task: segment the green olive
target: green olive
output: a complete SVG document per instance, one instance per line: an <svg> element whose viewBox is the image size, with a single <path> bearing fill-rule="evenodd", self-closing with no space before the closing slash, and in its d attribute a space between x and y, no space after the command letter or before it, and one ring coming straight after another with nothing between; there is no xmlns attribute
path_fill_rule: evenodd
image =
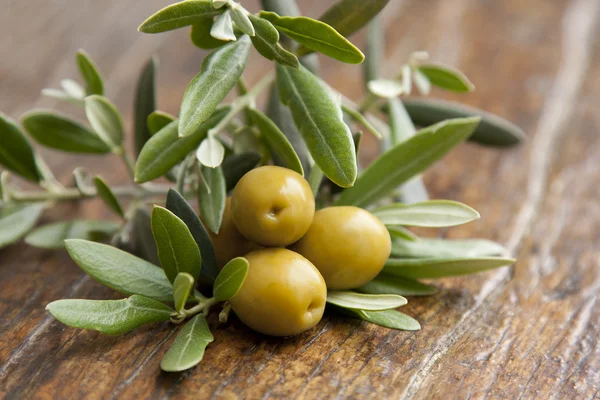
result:
<svg viewBox="0 0 600 400"><path fill-rule="evenodd" d="M324 208L316 212L311 226L307 233L292 248L312 262L319 270L325 279L328 289L341 290L356 288L370 281L381 271L391 252L391 241L388 231L382 222L366 210L357 207L345 206Z"/></svg>
<svg viewBox="0 0 600 400"><path fill-rule="evenodd" d="M250 240L265 246L284 247L293 243L302 237L310 227L313 219L315 208L315 200L308 182L299 174L289 169L275 166L264 166L252 170L242 177L235 187L232 197L232 213L233 219L240 233Z"/></svg>
<svg viewBox="0 0 600 400"><path fill-rule="evenodd" d="M231 300L232 309L245 324L254 330L271 336L288 336L298 334L312 328L321 320L325 306L327 294L327 289L322 276L312 263L300 255L290 250L281 248L267 248L248 253L245 257L249 262L249 270L246 278L240 290Z"/></svg>
<svg viewBox="0 0 600 400"><path fill-rule="evenodd" d="M243 256L248 253L262 247L245 238L237 229L233 221L231 214L231 198L227 197L221 225L218 235L216 235L207 229L210 238L214 248L218 266L221 268L229 261L233 258Z"/></svg>

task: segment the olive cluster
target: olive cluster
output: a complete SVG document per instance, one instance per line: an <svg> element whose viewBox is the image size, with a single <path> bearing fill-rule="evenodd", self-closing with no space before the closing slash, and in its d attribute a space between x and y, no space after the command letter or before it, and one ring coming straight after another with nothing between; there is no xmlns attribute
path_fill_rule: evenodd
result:
<svg viewBox="0 0 600 400"><path fill-rule="evenodd" d="M289 169L273 166L264 166L248 172L237 184L232 195L227 200L219 235L211 235L218 263L222 266L233 257L244 256L249 262L249 273L238 294L231 299L232 308L241 320L252 329L268 335L283 336L298 334L315 326L322 319L328 290L343 290L359 287L374 278L381 270L390 254L391 244L389 233L381 221L364 209L353 207L328 207L315 212L315 201L308 182L299 174Z"/></svg>

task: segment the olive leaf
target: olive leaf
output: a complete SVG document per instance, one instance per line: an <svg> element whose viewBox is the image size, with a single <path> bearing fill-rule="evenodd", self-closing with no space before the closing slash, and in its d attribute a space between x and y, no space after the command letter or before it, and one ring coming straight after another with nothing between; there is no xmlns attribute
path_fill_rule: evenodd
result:
<svg viewBox="0 0 600 400"><path fill-rule="evenodd" d="M232 149L234 154L250 152L258 153L262 155L265 153L266 147L260 137L260 132L255 126L244 126L235 130L233 134L232 145Z"/></svg>
<svg viewBox="0 0 600 400"><path fill-rule="evenodd" d="M248 152L247 153L235 154L225 159L221 167L225 178L227 192L231 191L237 183L245 174L256 166L260 162L261 158L260 154Z"/></svg>
<svg viewBox="0 0 600 400"><path fill-rule="evenodd" d="M403 141L415 135L416 130L401 100L396 97L388 99L388 108L391 143L394 146Z"/></svg>
<svg viewBox="0 0 600 400"><path fill-rule="evenodd" d="M124 213L120 203L110 188L101 176L96 176L93 180L98 196L102 199L107 206L118 215L124 219Z"/></svg>
<svg viewBox="0 0 600 400"><path fill-rule="evenodd" d="M144 260L148 261L159 269L160 260L158 258L157 249L151 229L151 216L147 209L138 206L135 211L133 218L133 237L132 239L135 244L135 247L138 253Z"/></svg>
<svg viewBox="0 0 600 400"><path fill-rule="evenodd" d="M188 227L200 251L202 259L202 267L200 271L200 276L212 284L218 274L218 268L214 249L211 240L202 223L189 203L174 189L170 189L167 195L166 208L181 219Z"/></svg>
<svg viewBox="0 0 600 400"><path fill-rule="evenodd" d="M248 15L255 29L255 36L251 37L252 42L257 51L264 57L277 62L283 65L295 68L299 68L300 64L298 58L292 53L284 49L279 43L279 33L275 27L267 20L252 15Z"/></svg>
<svg viewBox="0 0 600 400"><path fill-rule="evenodd" d="M393 329L411 331L420 330L421 326L417 320L405 314L395 310L371 311L360 310L355 313L358 318L374 324Z"/></svg>
<svg viewBox="0 0 600 400"><path fill-rule="evenodd" d="M437 292L437 288L433 286L422 283L413 279L396 276L389 276L381 274L371 281L356 289L358 292L370 294L391 294L405 296L426 296L434 294Z"/></svg>
<svg viewBox="0 0 600 400"><path fill-rule="evenodd" d="M172 301L173 288L163 270L148 262L131 254L111 246L80 239L65 239L65 246L70 256L79 266L85 272L99 282L125 295L137 294L164 302Z"/></svg>
<svg viewBox="0 0 600 400"><path fill-rule="evenodd" d="M294 17L284 16L282 17L273 12L261 11L259 16L271 22L276 28L307 48L318 52L343 62L355 64L361 63L364 59L364 55L361 51L329 25L320 21L308 17L300 16ZM301 49L298 53L300 55L306 54L310 51L306 49Z"/></svg>
<svg viewBox="0 0 600 400"><path fill-rule="evenodd" d="M137 81L134 103L134 142L135 154L138 155L146 142L148 141L152 134L151 128L148 122L150 117L155 110L156 106L156 72L158 65L158 58L152 57L144 66Z"/></svg>
<svg viewBox="0 0 600 400"><path fill-rule="evenodd" d="M447 101L427 99L408 99L404 101L404 105L410 117L414 123L423 126L433 124L451 118L464 118L477 116L481 118L481 122L469 138L470 141L492 146L513 146L519 144L526 136L522 129L509 121L484 111L457 103Z"/></svg>
<svg viewBox="0 0 600 400"><path fill-rule="evenodd" d="M234 42L229 43L215 50L203 61L200 73L193 78L187 87L182 101L179 124L179 135L184 137L195 133L200 127L213 113L218 105L233 88L240 77L247 63L251 41L248 36L244 35Z"/></svg>
<svg viewBox="0 0 600 400"><path fill-rule="evenodd" d="M407 304L407 300L401 296L392 294L374 295L359 293L348 291L328 291L327 298L327 302L346 309L369 310L380 310L393 309Z"/></svg>
<svg viewBox="0 0 600 400"><path fill-rule="evenodd" d="M77 64L82 77L86 83L86 91L88 95L102 95L104 90L103 80L101 74L89 55L84 51L80 49L76 55Z"/></svg>
<svg viewBox="0 0 600 400"><path fill-rule="evenodd" d="M249 263L244 257L236 257L227 263L220 272L215 281L213 289L213 295L216 301L225 301L234 297L240 290L246 278L249 268Z"/></svg>
<svg viewBox="0 0 600 400"><path fill-rule="evenodd" d="M352 188L344 190L334 205L352 205L362 207L366 206L380 199L400 185L416 175L444 156L447 152L467 138L475 129L480 119L476 117L471 118L448 120L421 130L416 135L388 150L367 168L363 172Z"/></svg>
<svg viewBox="0 0 600 400"><path fill-rule="evenodd" d="M50 88L44 88L41 92L42 95L48 97L62 101L65 101L80 107L84 106L83 99L79 98L74 98L69 94L62 90Z"/></svg>
<svg viewBox="0 0 600 400"><path fill-rule="evenodd" d="M324 176L323 172L315 163L311 169L308 177L307 180L315 197L317 197L321 183L322 183Z"/></svg>
<svg viewBox="0 0 600 400"><path fill-rule="evenodd" d="M472 208L464 204L458 202L447 200L432 200L423 202L411 204L396 203L377 208L372 213L381 220L386 225L401 225L427 227L448 227L467 223L480 218L480 214Z"/></svg>
<svg viewBox="0 0 600 400"><path fill-rule="evenodd" d="M79 100L83 100L86 96L86 91L83 87L73 80L69 79L62 79L61 82L61 86L66 94L71 97Z"/></svg>
<svg viewBox="0 0 600 400"><path fill-rule="evenodd" d="M224 11L213 8L209 0L196 0L194 1L184 1L169 5L154 14L145 20L137 29L141 32L154 34L173 30L194 24L215 16L222 13Z"/></svg>
<svg viewBox="0 0 600 400"><path fill-rule="evenodd" d="M161 265L170 281L174 281L178 273L182 272L186 272L196 279L198 278L201 268L202 262L199 248L186 224L178 217L170 211L160 206L154 206L152 213L151 222L152 230L158 250L158 256L161 262Z"/></svg>
<svg viewBox="0 0 600 400"><path fill-rule="evenodd" d="M202 141L196 152L196 157L201 164L207 167L212 168L217 168L222 162L224 158L225 153L225 149L223 145L215 136L210 136Z"/></svg>
<svg viewBox="0 0 600 400"><path fill-rule="evenodd" d="M366 129L379 139L383 138L383 135L369 122L367 118L358 111L350 107L345 107L347 106L342 105L342 109L344 113L348 115L353 122L363 125Z"/></svg>
<svg viewBox="0 0 600 400"><path fill-rule="evenodd" d="M0 136L2 139L0 142L0 164L9 170L33 182L38 182L42 180L42 176L37 164L34 151L31 145L25 136L14 122L0 111Z"/></svg>
<svg viewBox="0 0 600 400"><path fill-rule="evenodd" d="M117 232L120 227L119 223L108 221L76 220L71 221L65 221L44 225L33 230L25 238L25 242L30 245L38 248L55 249L64 248L64 241L67 239L83 239L95 241L104 239Z"/></svg>
<svg viewBox="0 0 600 400"><path fill-rule="evenodd" d="M126 299L118 300L97 300L67 299L59 300L49 303L46 308L57 320L69 326L78 328L96 330L104 334L113 335L118 335L126 333L144 324L155 322L168 321L173 310L169 307L155 300L139 295L134 295Z"/></svg>
<svg viewBox="0 0 600 400"><path fill-rule="evenodd" d="M220 229L226 202L226 184L222 169L219 167L215 168L202 168L200 172L205 185L199 184L197 193L200 215L207 228L214 233L218 234Z"/></svg>
<svg viewBox="0 0 600 400"><path fill-rule="evenodd" d="M401 226L389 226L388 224L387 228L389 233L392 238L399 238L404 240L405 241L415 241L419 239L415 234L406 228Z"/></svg>
<svg viewBox="0 0 600 400"><path fill-rule="evenodd" d="M200 20L200 22L195 23L192 25L190 35L192 43L198 47L204 49L211 50L221 46L228 42L214 38L211 34L211 30L213 23L213 17L209 17Z"/></svg>
<svg viewBox="0 0 600 400"><path fill-rule="evenodd" d="M507 255L507 250L501 245L493 241L482 239L439 239L421 238L413 241L399 240L393 240L391 253L392 257L408 258L440 258L471 257L502 256Z"/></svg>
<svg viewBox="0 0 600 400"><path fill-rule="evenodd" d="M92 196L96 194L95 188L92 183L92 179L88 170L82 167L78 167L73 170L74 183L76 187L82 195L87 196Z"/></svg>
<svg viewBox="0 0 600 400"><path fill-rule="evenodd" d="M41 215L46 206L46 203L31 203L33 204L3 205L0 208L0 249L17 241L22 237L30 230L31 230Z"/></svg>
<svg viewBox="0 0 600 400"><path fill-rule="evenodd" d="M170 171L170 169L182 161L189 153L197 148L200 143L207 135L208 130L217 124L227 112L227 108L218 111L205 122L192 134L183 138L178 136L178 121L176 120L170 123L150 138L141 151L135 165L135 181L138 183L143 183L160 177Z"/></svg>
<svg viewBox="0 0 600 400"><path fill-rule="evenodd" d="M96 134L80 124L64 116L47 111L41 110L35 110L29 112L22 117L22 124L26 131L40 144L48 147L69 152L80 153L107 153L111 151L110 147L105 144Z"/></svg>
<svg viewBox="0 0 600 400"><path fill-rule="evenodd" d="M194 278L189 274L185 272L181 272L177 274L177 275L173 283L173 294L175 311L180 312L182 311L192 290L194 286Z"/></svg>
<svg viewBox="0 0 600 400"><path fill-rule="evenodd" d="M416 68L427 77L431 84L447 90L458 92L471 92L475 90L475 87L471 81L461 72L449 66L441 64L430 63L426 64L421 64Z"/></svg>
<svg viewBox="0 0 600 400"><path fill-rule="evenodd" d="M444 258L410 259L399 259L391 258L387 261L383 270L384 274L407 277L416 279L423 278L436 278L465 275L489 270L513 264L515 260L510 258L492 257L463 257L459 258Z"/></svg>
<svg viewBox="0 0 600 400"><path fill-rule="evenodd" d="M175 117L165 112L159 111L154 111L148 115L147 120L147 127L149 131L150 136L154 135L170 123L174 121Z"/></svg>
<svg viewBox="0 0 600 400"><path fill-rule="evenodd" d="M179 333L172 345L161 361L160 366L163 371L172 372L182 371L197 365L202 359L207 345L212 342L214 338L210 331L208 324L204 315L198 314L189 321Z"/></svg>
<svg viewBox="0 0 600 400"><path fill-rule="evenodd" d="M90 125L97 135L111 148L118 148L122 146L123 140L123 126L121 117L117 109L106 97L99 95L92 95L85 98L85 112Z"/></svg>
<svg viewBox="0 0 600 400"><path fill-rule="evenodd" d="M229 10L218 16L218 17L212 25L210 32L210 36L216 40L225 42L232 41L236 41L237 38L234 32L232 18Z"/></svg>
<svg viewBox="0 0 600 400"><path fill-rule="evenodd" d="M367 36L365 52L366 57L363 66L363 80L365 83L379 78L381 67L383 63L385 52L385 29L384 25L379 17L375 16L368 24ZM335 22L329 22L329 24L335 27ZM360 4L367 4L369 3L360 1Z"/></svg>
<svg viewBox="0 0 600 400"><path fill-rule="evenodd" d="M405 93L405 89L403 85L399 82L393 80L383 79L377 79L368 82L367 86L370 92L374 95L379 97L388 99L393 98Z"/></svg>
<svg viewBox="0 0 600 400"><path fill-rule="evenodd" d="M413 81L418 90L422 95L426 96L430 94L432 85L429 79L418 69L412 69L412 75Z"/></svg>
<svg viewBox="0 0 600 400"><path fill-rule="evenodd" d="M357 174L357 164L354 144L350 130L344 122L340 105L334 100L329 89L321 84L320 80L304 68L296 69L277 65L277 81L282 102L290 108L295 122L314 160L328 178L341 187L349 187L354 184Z"/></svg>
<svg viewBox="0 0 600 400"><path fill-rule="evenodd" d="M252 107L249 112L253 120L261 131L261 136L272 151L278 155L282 165L297 172L301 175L304 175L302 164L292 145L287 138L281 131L276 124L260 111Z"/></svg>
<svg viewBox="0 0 600 400"><path fill-rule="evenodd" d="M230 8L231 16L237 27L244 33L251 37L255 36L255 30L251 21L243 8L239 4L235 2L230 2Z"/></svg>
<svg viewBox="0 0 600 400"><path fill-rule="evenodd" d="M377 15L387 4L391 0L371 0L367 1L361 0L339 0L326 11L319 19L321 21L331 26L339 32L342 36L348 37L363 27Z"/></svg>

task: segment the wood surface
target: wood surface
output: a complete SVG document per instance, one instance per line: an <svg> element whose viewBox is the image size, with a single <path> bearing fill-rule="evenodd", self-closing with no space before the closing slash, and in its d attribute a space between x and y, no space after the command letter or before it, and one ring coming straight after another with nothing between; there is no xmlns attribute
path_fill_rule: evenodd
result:
<svg viewBox="0 0 600 400"><path fill-rule="evenodd" d="M458 66L477 84L475 94L456 96L437 94L489 110L514 121L525 129L529 138L521 147L501 151L468 144L456 149L424 176L433 197L463 201L480 211L482 218L477 222L441 232L446 237L478 237L501 241L519 261L513 267L469 277L436 281L442 289L435 297L411 298L403 311L419 320L424 328L417 332L399 332L341 317L327 317L312 331L291 339L274 339L255 334L236 320L213 331L215 338L200 366L180 374L160 373L159 362L177 332L168 323L151 325L117 338L70 328L57 322L43 309L48 302L62 298L118 298L114 293L86 277L64 251L44 251L18 244L0 251L0 394L7 398L73 399L146 398L243 399L275 398L334 399L524 398L599 399L600 391L600 201L600 2L596 0L392 0L384 14L387 62L382 66L385 76L392 76L413 50L428 50L434 59ZM159 108L176 114L185 85L198 70L203 54L190 44L185 30L163 35L143 35L135 29L144 18L166 4L167 0L115 0L91 1L3 0L0 15L0 110L15 118L33 107L57 107L54 101L38 97L42 87L57 87L61 78L75 77L74 52L82 46L97 61L106 78L108 95L122 109L131 128L132 95L137 73L152 52L160 56ZM46 150L42 151L63 183L69 182L72 167L83 164L115 183L127 182L125 171L117 161L99 157L77 157ZM321 74L337 89L355 100L363 95L359 67L322 58ZM92 219L110 216L98 201L63 205L43 217L49 221L78 214ZM246 77L254 83L270 64L253 53ZM317 17L329 2L302 0L300 5L306 15ZM362 47L365 35L359 33L354 40Z"/></svg>

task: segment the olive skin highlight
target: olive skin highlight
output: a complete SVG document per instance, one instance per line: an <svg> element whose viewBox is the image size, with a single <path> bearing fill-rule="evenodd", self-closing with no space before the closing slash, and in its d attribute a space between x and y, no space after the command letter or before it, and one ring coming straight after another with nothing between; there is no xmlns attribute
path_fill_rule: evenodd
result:
<svg viewBox="0 0 600 400"><path fill-rule="evenodd" d="M281 248L268 248L251 252L245 256L249 263L249 270L246 278L239 292L230 300L232 308L241 321L254 330L267 335L276 336L289 336L298 334L312 328L321 320L325 306L327 294L327 290L324 279L314 265L300 255L290 250Z"/></svg>
<svg viewBox="0 0 600 400"><path fill-rule="evenodd" d="M315 203L314 196L308 183L301 175L289 169L275 166L264 166L252 170L242 177L233 191L231 207L233 220L240 233L249 240L265 246L280 247L288 246L302 237L308 230L312 222L315 210Z"/></svg>
<svg viewBox="0 0 600 400"><path fill-rule="evenodd" d="M343 290L356 288L368 282L378 275L390 255L391 249L391 240L385 225L376 217L366 210L356 207L345 206L324 208L316 212L311 226L303 238L290 248L301 254L313 263L321 273L329 290Z"/></svg>

